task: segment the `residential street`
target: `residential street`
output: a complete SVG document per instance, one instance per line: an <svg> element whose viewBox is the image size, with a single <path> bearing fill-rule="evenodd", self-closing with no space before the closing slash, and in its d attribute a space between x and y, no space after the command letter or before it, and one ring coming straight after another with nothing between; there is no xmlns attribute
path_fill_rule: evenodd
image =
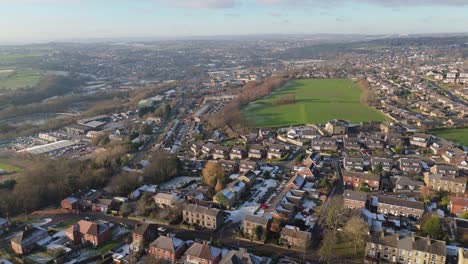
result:
<svg viewBox="0 0 468 264"><path fill-rule="evenodd" d="M159 226L163 226L182 240L195 240L197 239L216 242L220 240L223 246L229 248L239 248L240 244L242 248L246 248L253 253L263 256L280 256L293 258L302 260L304 257L304 252L270 245L265 245L244 240L239 240L233 237L233 232L224 232L224 229L221 229L216 232L200 230L189 230L181 228L177 226L162 225L158 224ZM136 220L112 216L96 212L86 212L79 214L63 214L52 216L52 222L50 222L48 226L54 225L65 221L80 220L88 217L97 220L101 220L116 223L120 223L129 226L134 226L139 222ZM310 250L310 248L306 254L305 259L310 263L319 263L319 257L316 250Z"/></svg>

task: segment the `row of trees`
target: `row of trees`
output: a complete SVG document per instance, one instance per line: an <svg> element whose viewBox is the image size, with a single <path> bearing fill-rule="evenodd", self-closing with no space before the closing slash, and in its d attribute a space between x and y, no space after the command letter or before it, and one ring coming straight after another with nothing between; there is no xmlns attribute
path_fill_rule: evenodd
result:
<svg viewBox="0 0 468 264"><path fill-rule="evenodd" d="M28 213L42 207L58 202L62 199L72 194L89 188L102 187L111 177L113 173L111 167L102 166L94 162L87 162L76 160L49 160L45 158L36 158L31 166L17 182L13 189L9 190L0 190L0 214L4 216L15 215L21 213Z"/></svg>
<svg viewBox="0 0 468 264"><path fill-rule="evenodd" d="M358 85L359 85L362 91L362 93L360 99L361 103L371 106L376 106L378 103L374 92L371 87L370 83L365 79L362 79L358 81Z"/></svg>
<svg viewBox="0 0 468 264"><path fill-rule="evenodd" d="M245 122L243 114L241 108L249 103L257 100L270 94L281 87L287 82L288 78L273 77L260 82L249 82L244 86L239 94L238 98L225 106L223 110L219 112L208 117L207 119L210 124L215 127L222 127L229 126L232 128L238 128L243 126Z"/></svg>
<svg viewBox="0 0 468 264"><path fill-rule="evenodd" d="M176 156L163 152L156 152L150 160L150 164L145 169L143 176L121 171L122 159L128 154L128 146L123 144L108 147L107 151L98 155L92 160L85 161L61 159L57 160L50 160L44 157L32 157L32 165L17 182L8 188L0 188L0 215L7 216L30 212L51 204L57 203L64 198L73 194L93 188L101 188L105 186L115 195L127 195L141 184L144 179L146 183L157 184L168 180L178 175L179 162Z"/></svg>

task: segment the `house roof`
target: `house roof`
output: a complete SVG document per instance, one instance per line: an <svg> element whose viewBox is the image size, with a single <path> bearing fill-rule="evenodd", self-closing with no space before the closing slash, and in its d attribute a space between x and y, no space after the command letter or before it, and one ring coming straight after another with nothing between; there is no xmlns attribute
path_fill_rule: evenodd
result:
<svg viewBox="0 0 468 264"><path fill-rule="evenodd" d="M177 199L177 195L173 194L163 193L159 192L161 193L157 193L154 197L155 199L159 199L168 201L172 203L173 202Z"/></svg>
<svg viewBox="0 0 468 264"><path fill-rule="evenodd" d="M436 173L435 174L429 173L428 174L428 179L431 180L437 180L454 182L461 183L466 183L466 181L467 181L465 177L455 177L448 175L450 176L444 176L440 174Z"/></svg>
<svg viewBox="0 0 468 264"><path fill-rule="evenodd" d="M403 236L396 234L384 234L381 232L373 232L371 236L371 240L373 243L406 250L412 250L424 252L441 256L446 256L446 245L445 241L431 239L429 238L414 236Z"/></svg>
<svg viewBox="0 0 468 264"><path fill-rule="evenodd" d="M396 181L395 185L408 186L423 186L424 184L423 182L411 179L411 178L404 176L400 176Z"/></svg>
<svg viewBox="0 0 468 264"><path fill-rule="evenodd" d="M74 197L68 197L63 200L66 201L71 204L77 203L78 201L78 199Z"/></svg>
<svg viewBox="0 0 468 264"><path fill-rule="evenodd" d="M133 231L134 234L143 235L148 231L146 230L152 229L152 228L156 229L156 224L150 223L140 223L142 224L138 224L136 228Z"/></svg>
<svg viewBox="0 0 468 264"><path fill-rule="evenodd" d="M463 197L452 197L451 199L451 203L452 205L456 205L461 206L468 207L468 199Z"/></svg>
<svg viewBox="0 0 468 264"><path fill-rule="evenodd" d="M344 172L343 170L343 176L347 176L349 177L362 179L367 180L378 181L380 180L380 176L376 174L371 173L367 173L357 172L345 170Z"/></svg>
<svg viewBox="0 0 468 264"><path fill-rule="evenodd" d="M255 215L251 214L246 214L244 217L244 222L249 222L261 225L268 225L269 219L265 217Z"/></svg>
<svg viewBox="0 0 468 264"><path fill-rule="evenodd" d="M282 237L291 237L296 238L302 240L310 240L311 234L310 232L306 231L302 231L300 230L296 227L289 227L287 226L282 229L281 234Z"/></svg>
<svg viewBox="0 0 468 264"><path fill-rule="evenodd" d="M39 237L44 235L48 233L47 232L45 229L38 227L29 227L28 229L22 232L21 232L11 239L12 242L19 244L28 243L26 242L36 237Z"/></svg>
<svg viewBox="0 0 468 264"><path fill-rule="evenodd" d="M193 204L187 204L184 209L184 211L186 211L196 213L213 216L217 216L220 212L221 211L215 208L210 208Z"/></svg>
<svg viewBox="0 0 468 264"><path fill-rule="evenodd" d="M195 257L211 261L214 261L217 257L221 255L222 251L221 249L204 244L199 243L195 243L186 251L186 255Z"/></svg>
<svg viewBox="0 0 468 264"><path fill-rule="evenodd" d="M384 196L378 196L378 203L386 204L404 207L416 209L420 210L424 210L424 204L423 202L411 201L399 198Z"/></svg>
<svg viewBox="0 0 468 264"><path fill-rule="evenodd" d="M234 250L227 251L229 252L223 257L219 263L220 264L257 264L261 263L262 259L262 258L250 254L244 250L243 251L242 249L238 251Z"/></svg>
<svg viewBox="0 0 468 264"><path fill-rule="evenodd" d="M349 199L352 200L365 202L367 199L367 194L364 192L355 191L349 190L345 190L343 195L345 199Z"/></svg>
<svg viewBox="0 0 468 264"><path fill-rule="evenodd" d="M184 243L183 241L177 238L174 238L166 236L160 236L154 241L150 244L150 247L153 247L171 252L171 253L175 253L179 247L183 245Z"/></svg>
<svg viewBox="0 0 468 264"><path fill-rule="evenodd" d="M109 227L106 225L83 220L81 220L76 224L69 227L66 232L71 233L77 230L82 234L85 234L93 236L97 236L107 230Z"/></svg>

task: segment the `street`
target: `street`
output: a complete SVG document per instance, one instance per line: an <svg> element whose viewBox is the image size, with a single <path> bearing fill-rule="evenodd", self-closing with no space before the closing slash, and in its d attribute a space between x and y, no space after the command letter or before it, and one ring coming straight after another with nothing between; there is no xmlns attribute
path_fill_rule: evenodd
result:
<svg viewBox="0 0 468 264"><path fill-rule="evenodd" d="M165 225L157 224L166 228L177 237L183 240L190 240L195 241L196 239L216 242L220 241L223 247L236 249L240 247L245 248L250 252L262 256L277 256L288 257L296 259L303 259L304 255L303 251L284 248L282 247L262 244L244 240L240 240L234 237L232 232L226 232L223 228L215 232L207 230L190 230L182 228L178 226ZM81 220L87 217L97 220L123 224L129 226L135 226L139 221L127 218L118 217L96 212L84 212L79 214L60 214L51 216L52 220L47 226L51 226L66 221ZM305 259L310 263L319 263L319 257L316 251L310 249L305 253Z"/></svg>

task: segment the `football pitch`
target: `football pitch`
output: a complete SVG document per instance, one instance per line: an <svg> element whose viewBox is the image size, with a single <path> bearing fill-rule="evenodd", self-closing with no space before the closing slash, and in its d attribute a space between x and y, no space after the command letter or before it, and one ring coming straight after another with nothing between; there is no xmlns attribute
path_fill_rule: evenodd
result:
<svg viewBox="0 0 468 264"><path fill-rule="evenodd" d="M352 123L358 123L362 121L381 121L385 120L385 116L379 111L360 102L361 93L361 89L355 81L348 79L306 79L304 80L297 80L289 82L283 87L266 97L251 103L244 108L243 112L248 124L254 127L281 127L300 124L323 124L332 119L341 119L346 120ZM295 102L287 104L279 104L278 102L281 98L293 94L295 95Z"/></svg>

